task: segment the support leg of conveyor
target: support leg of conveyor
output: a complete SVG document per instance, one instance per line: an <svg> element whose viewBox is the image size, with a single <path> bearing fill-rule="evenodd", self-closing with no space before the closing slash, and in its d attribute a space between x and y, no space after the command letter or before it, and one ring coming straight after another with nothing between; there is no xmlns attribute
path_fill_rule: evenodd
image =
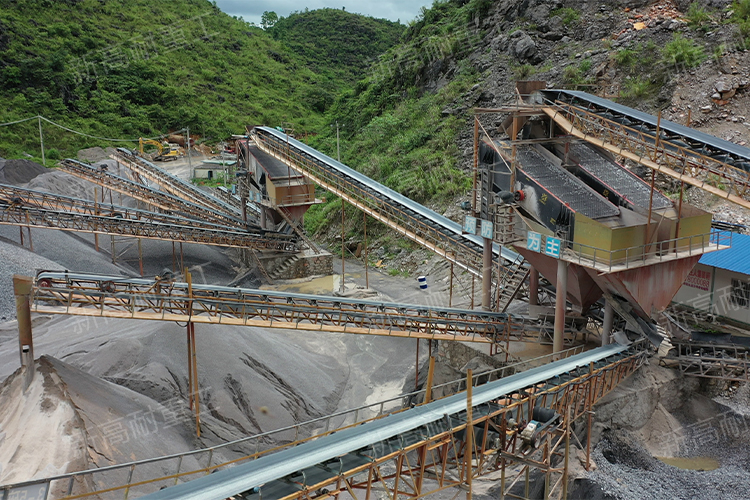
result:
<svg viewBox="0 0 750 500"><path fill-rule="evenodd" d="M488 238L484 238L483 257L482 282L482 309L488 311L492 309L491 300L492 270L492 259L493 255L492 248L493 240Z"/></svg>
<svg viewBox="0 0 750 500"><path fill-rule="evenodd" d="M553 352L557 353L563 350L563 346L567 289L567 262L559 258L558 263L555 311L554 333L553 342Z"/></svg>
<svg viewBox="0 0 750 500"><path fill-rule="evenodd" d="M538 305L539 278L539 272L533 267L531 267L529 277L529 305Z"/></svg>
<svg viewBox="0 0 750 500"><path fill-rule="evenodd" d="M602 331L602 346L607 346L610 342L610 336L612 329L614 318L614 310L612 305L609 300L605 301L604 317Z"/></svg>

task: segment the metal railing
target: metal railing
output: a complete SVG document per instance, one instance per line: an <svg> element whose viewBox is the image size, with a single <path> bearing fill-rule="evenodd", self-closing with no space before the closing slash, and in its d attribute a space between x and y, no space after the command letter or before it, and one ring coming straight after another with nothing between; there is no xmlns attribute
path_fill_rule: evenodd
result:
<svg viewBox="0 0 750 500"><path fill-rule="evenodd" d="M258 235L237 230L211 229L204 227L170 224L140 219L126 219L115 216L93 215L84 213L38 208L0 202L0 224L4 224L53 229L75 232L93 233L140 238L231 247L265 249L283 252L297 252L298 244L287 236L273 233L266 235Z"/></svg>
<svg viewBox="0 0 750 500"><path fill-rule="evenodd" d="M566 261L608 272L619 271L684 257L697 255L730 247L732 243L732 232L726 231L713 230L707 233L682 237L613 250L599 248L564 239L557 238L560 242L560 257ZM545 249L546 235L541 235L541 250Z"/></svg>
<svg viewBox="0 0 750 500"><path fill-rule="evenodd" d="M460 235L448 234L426 223L395 204L377 197L356 182L348 179L343 175L326 168L286 143L276 142L272 136L265 136L259 133L256 136L256 143L260 149L302 173L310 180L350 203L401 234L425 247L478 277L482 277L482 249L478 246L471 245L461 240Z"/></svg>
<svg viewBox="0 0 750 500"><path fill-rule="evenodd" d="M121 147L110 157L142 176L160 185L167 192L173 195L206 207L225 216L237 217L237 209L231 205L201 190L195 186L169 173L146 160L135 153Z"/></svg>
<svg viewBox="0 0 750 500"><path fill-rule="evenodd" d="M123 194L148 205L175 214L185 214L185 216L201 220L205 219L207 215L206 208L168 193L153 189L143 184L113 174L103 170L99 170L76 160L66 159L58 163L58 168L70 174L103 187ZM219 213L211 213L211 218L222 224L240 227L246 226L240 218Z"/></svg>
<svg viewBox="0 0 750 500"><path fill-rule="evenodd" d="M639 126L629 126L576 105L561 101L547 101L545 112L562 127L564 131L582 139L599 145L613 153L621 155L673 178L695 186L750 209L750 174L718 159L707 156L669 138L662 138L663 132L658 130L659 136L654 132Z"/></svg>
<svg viewBox="0 0 750 500"><path fill-rule="evenodd" d="M30 481L0 486L1 500L32 498L43 500L55 498L85 498L89 497L121 499L148 493L175 484L192 476L206 475L217 469L232 466L349 427L377 419L404 410L405 404L421 397L423 401L427 388L405 394L293 425L197 450L82 471L68 473ZM578 346L558 353L545 355L473 375L471 384L475 386L584 352L584 346ZM466 378L432 386L432 393L446 397L466 389ZM232 455L236 458L226 458Z"/></svg>

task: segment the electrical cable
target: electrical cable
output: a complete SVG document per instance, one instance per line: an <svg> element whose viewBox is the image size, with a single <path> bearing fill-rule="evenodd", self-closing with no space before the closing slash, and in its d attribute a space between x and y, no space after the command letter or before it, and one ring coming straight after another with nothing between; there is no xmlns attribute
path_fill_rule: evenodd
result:
<svg viewBox="0 0 750 500"><path fill-rule="evenodd" d="M40 115L39 115L15 121L0 124L0 127L12 125L36 119L44 120L46 122L57 127L72 133L94 139L112 142L137 142L141 139L152 140L160 139L174 133L184 132L186 129L184 128L171 133L163 134L154 137L130 139L118 139L95 136L66 127Z"/></svg>

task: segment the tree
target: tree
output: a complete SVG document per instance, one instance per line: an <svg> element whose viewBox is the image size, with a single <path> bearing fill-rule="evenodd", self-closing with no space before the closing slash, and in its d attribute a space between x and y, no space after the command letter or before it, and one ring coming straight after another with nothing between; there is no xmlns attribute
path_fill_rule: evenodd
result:
<svg viewBox="0 0 750 500"><path fill-rule="evenodd" d="M278 15L273 11L264 11L261 18L261 26L263 29L267 29L273 26L278 20Z"/></svg>

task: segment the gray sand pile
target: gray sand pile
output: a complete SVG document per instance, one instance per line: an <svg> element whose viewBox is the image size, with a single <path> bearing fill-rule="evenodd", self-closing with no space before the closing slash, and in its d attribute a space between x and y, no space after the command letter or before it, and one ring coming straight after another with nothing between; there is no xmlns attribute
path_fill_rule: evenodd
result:
<svg viewBox="0 0 750 500"><path fill-rule="evenodd" d="M84 149L78 151L77 156L79 160L92 163L105 159L115 152L115 148L109 147L103 149L100 147L94 147L90 148Z"/></svg>
<svg viewBox="0 0 750 500"><path fill-rule="evenodd" d="M12 243L0 241L0 321L10 320L15 318L15 299L13 291L12 276L15 274L33 276L38 269L60 269L59 265L52 261L29 251ZM17 230L14 226L12 229Z"/></svg>
<svg viewBox="0 0 750 500"><path fill-rule="evenodd" d="M94 189L97 188L97 192L101 193L101 188L92 183L58 170L48 170L44 173L36 177L29 182L26 187L36 190L91 200L94 200Z"/></svg>
<svg viewBox="0 0 750 500"><path fill-rule="evenodd" d="M48 171L45 167L29 160L23 159L0 159L0 183L6 184L19 185L27 183L39 175Z"/></svg>

